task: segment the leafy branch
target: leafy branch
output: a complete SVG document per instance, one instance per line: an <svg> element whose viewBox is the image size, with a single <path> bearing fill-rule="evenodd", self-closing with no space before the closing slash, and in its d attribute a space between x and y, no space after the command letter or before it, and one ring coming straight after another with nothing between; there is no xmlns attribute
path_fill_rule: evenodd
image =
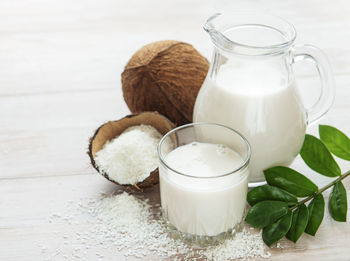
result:
<svg viewBox="0 0 350 261"><path fill-rule="evenodd" d="M343 133L339 130L333 127L325 125L320 125L319 128L320 139L306 133L305 139L300 154L305 163L313 170L322 175L329 177L337 177L334 181L319 189L318 186L302 174L290 168L281 166L273 167L264 171L265 178L268 185L259 186L248 192L247 200L251 207L246 217L246 222L255 227L263 229L262 237L265 243L269 246L273 243L278 241L285 236L289 240L296 242L304 232L314 236L322 222L324 216L325 202L322 193L333 186L328 202L328 209L331 216L334 220L345 223L347 214L347 195L342 180L350 175L350 170L342 175L340 168L332 155L333 154L342 159L350 160L350 139ZM307 206L304 204L311 201ZM298 198L304 198L299 201Z"/></svg>
<svg viewBox="0 0 350 261"><path fill-rule="evenodd" d="M326 185L310 196L302 200L292 208L292 210L300 205L305 203L309 201L315 197L319 194L323 193L325 191L336 184L337 182L342 180L348 176L350 175L350 170L340 176L332 182Z"/></svg>

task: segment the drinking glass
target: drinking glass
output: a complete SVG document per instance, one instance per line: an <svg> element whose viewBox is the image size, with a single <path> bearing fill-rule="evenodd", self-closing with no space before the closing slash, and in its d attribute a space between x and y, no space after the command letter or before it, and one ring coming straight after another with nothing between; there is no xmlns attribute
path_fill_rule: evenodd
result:
<svg viewBox="0 0 350 261"><path fill-rule="evenodd" d="M160 193L161 198L162 214L170 233L173 237L180 238L185 241L197 244L201 246L220 242L229 236L235 234L241 227L245 212L249 170L250 148L248 141L238 132L226 126L212 123L192 123L175 128L166 134L161 140L158 147L159 163ZM215 169L211 169L211 175L207 176L190 173L182 172L172 166L167 160L167 155L173 150L181 146L196 143L207 143L227 146L238 154L241 161L240 165L233 169L225 173ZM173 148L169 151L169 144L174 144ZM198 159L205 158L205 155L200 154Z"/></svg>

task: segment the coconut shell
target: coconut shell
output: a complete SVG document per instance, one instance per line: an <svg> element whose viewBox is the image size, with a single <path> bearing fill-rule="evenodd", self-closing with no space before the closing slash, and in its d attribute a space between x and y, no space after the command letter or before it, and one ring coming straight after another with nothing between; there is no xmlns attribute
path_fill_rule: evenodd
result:
<svg viewBox="0 0 350 261"><path fill-rule="evenodd" d="M163 136L169 131L174 128L174 124L170 121L164 116L156 112L142 112L144 113L127 115L127 116L119 120L114 121L110 121L104 124L98 128L95 132L93 136L90 140L88 154L90 158L92 166L103 176L110 181L116 184L131 188L135 188L139 190L149 187L159 183L159 177L158 168L151 172L149 176L143 181L136 184L124 185L120 184L109 177L108 174L100 170L96 163L94 159L97 152L102 149L104 145L107 141L111 140L120 135L123 131L132 126L140 125L142 124L146 125L150 125L157 129Z"/></svg>
<svg viewBox="0 0 350 261"><path fill-rule="evenodd" d="M168 40L151 43L143 47L134 54L128 62L122 75L122 86L124 99L130 110L134 113L145 111L157 111L167 117L173 122L180 125L192 122L192 116L196 97L209 69L209 63L200 53L189 44L177 41Z"/></svg>

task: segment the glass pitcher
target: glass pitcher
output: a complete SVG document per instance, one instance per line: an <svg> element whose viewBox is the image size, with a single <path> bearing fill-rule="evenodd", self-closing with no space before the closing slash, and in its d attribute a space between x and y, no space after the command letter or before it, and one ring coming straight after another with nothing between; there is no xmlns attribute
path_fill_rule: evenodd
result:
<svg viewBox="0 0 350 261"><path fill-rule="evenodd" d="M199 92L195 105L193 118L194 122L212 122L226 125L239 131L247 138L251 145L252 151L250 167L249 186L261 185L264 180L263 170L273 166L281 165L289 166L298 154L302 146L307 126L316 121L328 111L334 100L335 91L331 69L326 57L318 48L309 45L295 46L294 42L296 38L296 31L290 23L277 17L267 15L245 14L216 14L208 19L204 26L205 31L208 32L214 44L214 51L210 67L206 78ZM299 96L295 81L292 65L296 62L302 60L310 60L316 65L321 81L321 90L317 101L311 108L306 109Z"/></svg>

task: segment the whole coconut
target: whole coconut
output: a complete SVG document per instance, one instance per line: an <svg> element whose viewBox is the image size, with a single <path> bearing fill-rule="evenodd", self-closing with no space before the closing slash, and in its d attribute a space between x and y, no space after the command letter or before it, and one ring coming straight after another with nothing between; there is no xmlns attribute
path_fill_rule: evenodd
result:
<svg viewBox="0 0 350 261"><path fill-rule="evenodd" d="M165 40L152 43L144 46L133 55L125 67L122 77L123 96L131 112L136 113L144 111L157 111L166 116L173 122L180 125L192 122L192 117L195 100L209 68L209 63L200 53L189 44L183 42L170 40Z"/></svg>

